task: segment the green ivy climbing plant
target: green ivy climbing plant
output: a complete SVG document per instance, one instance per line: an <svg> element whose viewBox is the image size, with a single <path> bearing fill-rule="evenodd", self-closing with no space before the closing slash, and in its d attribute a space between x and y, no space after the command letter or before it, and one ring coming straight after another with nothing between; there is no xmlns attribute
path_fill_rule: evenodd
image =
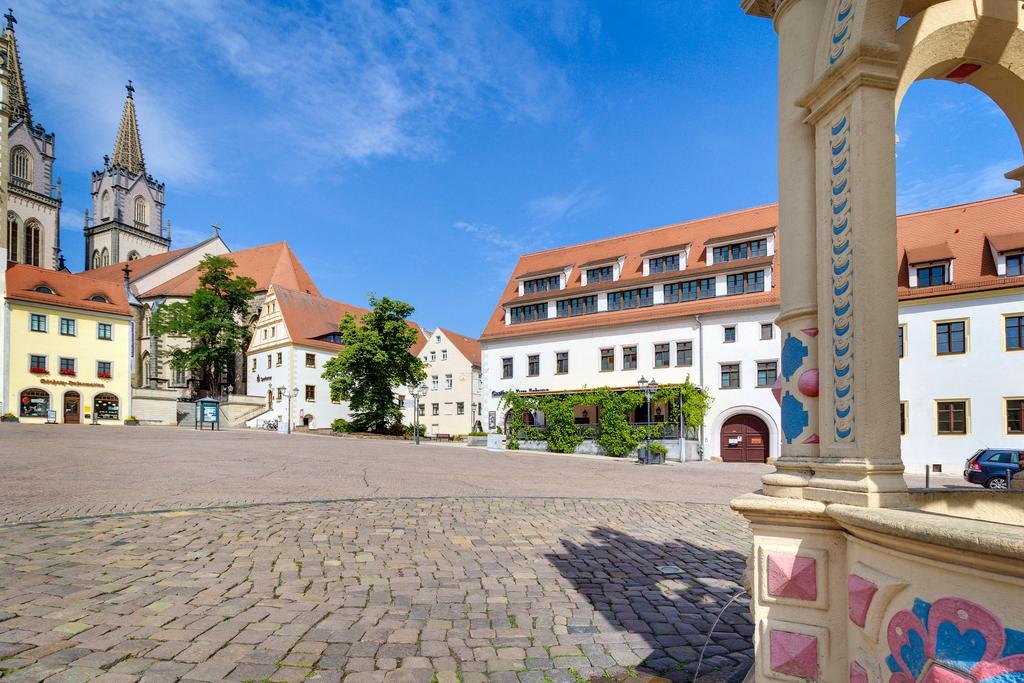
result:
<svg viewBox="0 0 1024 683"><path fill-rule="evenodd" d="M628 417L645 402L643 393L635 390L613 391L609 387L573 393L526 396L511 391L502 397L502 405L509 413L508 423L507 448L517 450L520 446L520 433L529 438L546 437L548 450L552 452L571 453L584 441L583 433L575 422L575 407L582 405L594 405L598 409L600 432L597 442L608 456L623 457L630 455L647 436L647 425L632 425ZM684 424L690 428L698 428L703 425L713 399L688 379L682 384L661 386L652 398L652 403L664 403L669 407L668 424L677 424L682 413ZM523 414L539 410L545 414L546 427L543 431L534 429L524 430ZM658 439L664 432L666 422L650 425L651 436Z"/></svg>

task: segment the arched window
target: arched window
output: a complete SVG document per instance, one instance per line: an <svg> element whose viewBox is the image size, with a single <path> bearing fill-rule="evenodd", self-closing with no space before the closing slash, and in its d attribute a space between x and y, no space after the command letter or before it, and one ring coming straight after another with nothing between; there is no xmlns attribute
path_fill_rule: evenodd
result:
<svg viewBox="0 0 1024 683"><path fill-rule="evenodd" d="M25 233L24 256L24 263L35 266L41 266L41 226L37 223L30 223L26 225Z"/></svg>
<svg viewBox="0 0 1024 683"><path fill-rule="evenodd" d="M8 260L14 262L18 262L19 246L19 221L16 215L9 213L8 220Z"/></svg>
<svg viewBox="0 0 1024 683"><path fill-rule="evenodd" d="M102 266L100 251L98 250L94 250L92 260L92 268L98 268Z"/></svg>
<svg viewBox="0 0 1024 683"><path fill-rule="evenodd" d="M101 253L101 262L102 266L110 265L110 258L108 248L104 247Z"/></svg>
<svg viewBox="0 0 1024 683"><path fill-rule="evenodd" d="M30 182L32 177L32 171L31 158L27 150L20 146L13 149L11 153L11 174L14 179Z"/></svg>
<svg viewBox="0 0 1024 683"><path fill-rule="evenodd" d="M101 219L108 220L111 216L111 201L109 191L104 191L101 197L100 212Z"/></svg>
<svg viewBox="0 0 1024 683"><path fill-rule="evenodd" d="M50 406L50 397L48 393L40 389L27 389L21 392L20 399L20 417L46 417Z"/></svg>
<svg viewBox="0 0 1024 683"><path fill-rule="evenodd" d="M145 200L141 195L135 198L134 207L134 219L136 223L144 226L148 225L148 206Z"/></svg>
<svg viewBox="0 0 1024 683"><path fill-rule="evenodd" d="M137 251L133 250L129 252L127 259L128 261L132 261L140 259L140 255Z"/></svg>
<svg viewBox="0 0 1024 683"><path fill-rule="evenodd" d="M37 285L33 291L41 293L50 294L55 294L54 290L50 287L46 285Z"/></svg>
<svg viewBox="0 0 1024 683"><path fill-rule="evenodd" d="M89 297L90 302L91 301L103 303L109 303L109 301L104 295L100 294L96 294Z"/></svg>
<svg viewBox="0 0 1024 683"><path fill-rule="evenodd" d="M96 418L104 420L119 420L119 400L116 395L107 393L101 393L94 396L94 409Z"/></svg>

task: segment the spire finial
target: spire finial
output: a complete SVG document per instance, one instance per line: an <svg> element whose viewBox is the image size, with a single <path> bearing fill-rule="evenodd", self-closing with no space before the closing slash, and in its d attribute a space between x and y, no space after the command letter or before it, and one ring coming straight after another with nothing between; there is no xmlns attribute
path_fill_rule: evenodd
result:
<svg viewBox="0 0 1024 683"><path fill-rule="evenodd" d="M131 79L129 79L126 86L127 94L127 98L133 98L133 94L135 90Z"/></svg>
<svg viewBox="0 0 1024 683"><path fill-rule="evenodd" d="M6 19L6 26L7 30L14 31L14 26L17 22L17 20L13 14L13 9L8 7L8 13L4 15L4 19Z"/></svg>

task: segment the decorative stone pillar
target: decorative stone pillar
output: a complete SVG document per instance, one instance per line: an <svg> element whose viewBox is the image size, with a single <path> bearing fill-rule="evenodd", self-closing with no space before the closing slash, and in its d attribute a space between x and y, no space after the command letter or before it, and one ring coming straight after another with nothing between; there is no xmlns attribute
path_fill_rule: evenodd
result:
<svg viewBox="0 0 1024 683"><path fill-rule="evenodd" d="M777 471L763 477L764 492L778 497L800 497L812 474L812 465L819 457L818 374L817 234L815 205L815 129L805 123L806 110L795 102L810 89L815 77L814 61L808 58L817 48L817 36L825 11L824 3L812 0L791 0L780 6L775 16L775 27L779 35L779 182L780 205L779 212L780 270L781 313L777 320L782 340L779 380L774 390L780 404L782 433L781 456L775 463Z"/></svg>
<svg viewBox="0 0 1024 683"><path fill-rule="evenodd" d="M895 137L895 93L898 81L896 46L859 45L855 53L847 54L846 42L854 29L854 0L840 0L834 8L827 70L800 102L810 110L806 122L815 126L816 149L817 273L820 354L822 365L819 406L820 453L804 497L820 501L873 506L901 506L907 502L900 451L899 420L899 378L896 332L898 322L896 277L897 271L894 143Z"/></svg>

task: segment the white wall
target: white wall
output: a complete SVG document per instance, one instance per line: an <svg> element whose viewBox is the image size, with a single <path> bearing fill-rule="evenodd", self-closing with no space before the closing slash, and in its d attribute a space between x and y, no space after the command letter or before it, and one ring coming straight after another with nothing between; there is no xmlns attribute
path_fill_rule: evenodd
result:
<svg viewBox="0 0 1024 683"><path fill-rule="evenodd" d="M302 426L304 416L311 416L310 429L329 428L336 418L351 420L348 402L335 403L331 401L328 381L321 377L324 365L335 353L313 348L287 344L273 348L266 348L247 353L246 364L248 395L266 398L268 387L273 387L273 398L271 410L275 418L283 422L288 419L288 398L277 399L277 388L283 386L290 390L298 387L298 395L291 399L292 422L294 426ZM305 385L315 386L315 400L307 401L305 397ZM315 356L315 368L306 367L305 359L308 352ZM277 353L282 355L281 366L277 364ZM270 368L266 367L268 354L270 358ZM254 357L256 361L256 369L252 370Z"/></svg>
<svg viewBox="0 0 1024 683"><path fill-rule="evenodd" d="M427 434L467 435L477 419L477 404L480 400L479 381L479 369L466 359L441 329L433 331L419 356L426 364L427 378L423 381L427 387L426 395L420 399L424 414L420 418L420 424L425 425ZM405 423L413 424L411 413L412 403L407 399ZM446 375L452 375L452 388L446 388ZM459 402L463 403L464 412L461 416L457 412L457 406ZM432 389L432 377L437 377L437 390ZM433 415L432 407L436 403L440 415ZM407 388L399 392L408 397L412 394Z"/></svg>
<svg viewBox="0 0 1024 683"><path fill-rule="evenodd" d="M699 324L691 317L674 320L663 320L590 330L577 330L504 340L484 341L482 374L485 429L491 410L495 412L498 426L502 426L504 413L500 405L501 395L509 391L558 390L609 387L635 387L641 376L656 379L659 384L681 383L688 377L696 384L701 384ZM702 316L704 343L704 383L713 399L704 432L704 458L718 456L720 425L732 414L743 412L755 414L765 420L771 433L771 458L779 455L778 406L769 388L756 388L756 360L778 360L780 345L776 328L772 340L760 340L760 324L774 320L778 310L768 308L752 311ZM720 389L720 363L739 361L742 386L738 389ZM688 368L675 366L675 341L693 341L693 365ZM671 343L671 368L654 368L654 344ZM637 345L638 367L634 370L622 370L622 347ZM600 349L615 348L616 370L609 372L600 371ZM567 375L555 374L555 352L569 351L570 371ZM527 378L527 356L536 353L541 355L540 376ZM514 375L512 379L502 379L502 358L513 357ZM737 325L736 343L723 343L725 325Z"/></svg>
<svg viewBox="0 0 1024 683"><path fill-rule="evenodd" d="M1024 449L1024 436L1006 434L1004 398L1024 396L1024 351L1004 351L1004 313L1024 314L1024 295L1019 292L983 298L951 299L915 305L901 304L899 322L906 325L905 354L900 363L901 400L906 401L908 410L907 433L902 439L902 458L909 471L921 474L926 463L942 464L944 472L961 472L966 459L978 449L986 447L1003 447ZM935 352L935 321L969 319L967 354L952 356L937 356ZM937 434L935 401L944 399L969 399L968 434L955 436Z"/></svg>

